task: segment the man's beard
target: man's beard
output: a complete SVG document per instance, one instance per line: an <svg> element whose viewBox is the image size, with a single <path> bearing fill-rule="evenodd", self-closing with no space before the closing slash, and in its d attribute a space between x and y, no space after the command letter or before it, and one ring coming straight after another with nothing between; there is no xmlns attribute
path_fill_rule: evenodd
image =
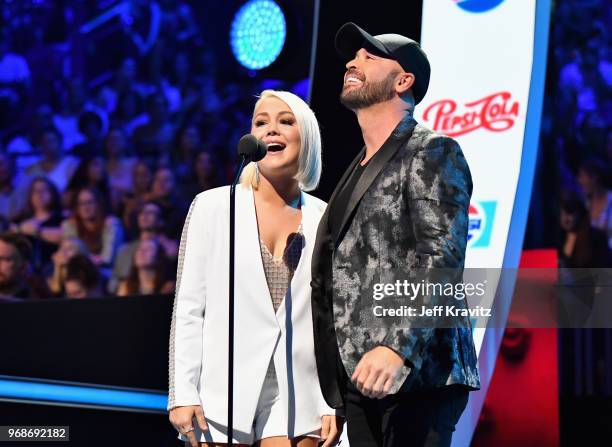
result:
<svg viewBox="0 0 612 447"><path fill-rule="evenodd" d="M5 289L7 289L11 287L17 282L15 278L4 274L0 274L0 288Z"/></svg>
<svg viewBox="0 0 612 447"><path fill-rule="evenodd" d="M393 71L386 78L381 81L373 83L365 80L360 88L348 89L343 88L340 97L341 103L350 110L356 110L364 108L393 99L396 94L394 87L394 83L398 72Z"/></svg>

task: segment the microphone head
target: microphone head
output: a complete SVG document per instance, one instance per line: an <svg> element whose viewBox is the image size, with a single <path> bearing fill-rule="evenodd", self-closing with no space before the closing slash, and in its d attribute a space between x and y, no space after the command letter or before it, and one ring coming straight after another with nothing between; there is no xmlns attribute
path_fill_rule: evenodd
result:
<svg viewBox="0 0 612 447"><path fill-rule="evenodd" d="M240 157L245 157L246 162L255 162L260 160L266 156L267 150L267 145L263 141L259 140L251 134L247 134L240 138L238 145L238 153Z"/></svg>

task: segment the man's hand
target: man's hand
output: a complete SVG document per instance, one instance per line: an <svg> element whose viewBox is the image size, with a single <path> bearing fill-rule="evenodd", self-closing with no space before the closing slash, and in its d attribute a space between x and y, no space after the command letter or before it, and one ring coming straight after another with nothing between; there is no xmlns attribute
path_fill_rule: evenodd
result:
<svg viewBox="0 0 612 447"><path fill-rule="evenodd" d="M381 399L387 395L395 382L399 377L401 368L404 364L403 360L396 352L389 348L384 346L378 346L363 355L356 368L351 380L359 391L366 397Z"/></svg>
<svg viewBox="0 0 612 447"><path fill-rule="evenodd" d="M188 437L189 446L198 447L199 443L195 436L194 423L194 418L202 431L208 430L208 428L202 406L198 405L186 406L173 408L169 414L169 419L176 430Z"/></svg>
<svg viewBox="0 0 612 447"><path fill-rule="evenodd" d="M338 442L342 432L344 422L344 418L336 416L328 415L324 415L322 418L321 441L324 441L321 447L330 447L336 445Z"/></svg>

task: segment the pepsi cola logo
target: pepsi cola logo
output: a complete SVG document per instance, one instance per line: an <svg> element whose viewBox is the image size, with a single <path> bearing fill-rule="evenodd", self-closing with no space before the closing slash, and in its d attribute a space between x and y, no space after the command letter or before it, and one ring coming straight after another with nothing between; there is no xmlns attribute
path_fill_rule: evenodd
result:
<svg viewBox="0 0 612 447"><path fill-rule="evenodd" d="M495 201L482 201L478 202L470 203L468 214L469 221L468 228L468 247L475 248L483 248L489 246L491 237L497 202Z"/></svg>
<svg viewBox="0 0 612 447"><path fill-rule="evenodd" d="M476 13L486 12L500 5L504 0L453 0L455 4L465 11Z"/></svg>
<svg viewBox="0 0 612 447"><path fill-rule="evenodd" d="M480 205L476 204L470 204L468 216L469 216L468 236L468 244L475 240L479 239L480 235L481 235L486 223L486 216Z"/></svg>
<svg viewBox="0 0 612 447"><path fill-rule="evenodd" d="M433 103L426 108L423 114L424 121L429 122L433 129L452 137L463 135L481 128L493 132L502 132L512 128L519 113L519 103L513 100L510 92L501 91L490 95L478 100L466 103L463 110L458 110L458 103L451 99L444 99Z"/></svg>

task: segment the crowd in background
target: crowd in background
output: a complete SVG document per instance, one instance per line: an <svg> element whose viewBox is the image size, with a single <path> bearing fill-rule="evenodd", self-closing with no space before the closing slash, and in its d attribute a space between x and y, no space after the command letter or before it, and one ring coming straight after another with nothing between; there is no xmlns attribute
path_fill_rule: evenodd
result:
<svg viewBox="0 0 612 447"><path fill-rule="evenodd" d="M542 124L540 163L543 176L537 177L530 213L528 246L541 248L558 244L560 267L612 267L612 63L610 23L612 23L612 10L599 0L556 1L552 14L545 102Z"/></svg>
<svg viewBox="0 0 612 447"><path fill-rule="evenodd" d="M305 97L304 83L293 86L276 81L230 76L220 70L220 54L208 42L206 23L196 20L193 1L106 0L65 3L41 0L5 3L0 16L0 246L0 297L74 297L172 292L182 222L193 196L202 190L228 183L234 168L234 147L240 136L248 131L254 96L266 87L290 89ZM539 169L532 199L526 247L558 247L561 267L612 267L612 95L612 63L609 25L612 11L597 0L556 1L552 14ZM94 19L113 9L115 17L101 25Z"/></svg>
<svg viewBox="0 0 612 447"><path fill-rule="evenodd" d="M240 136L250 130L250 118L256 94L266 87L290 88L273 80L257 81L246 75L231 77L218 71L218 55L207 45L203 30L196 22L190 1L106 1L61 3L42 1L9 2L3 9L0 24L0 231L0 298L11 299L168 293L173 292L180 235L189 204L198 192L227 183L234 169L235 146ZM111 9L117 13L102 25L95 20Z"/></svg>
<svg viewBox="0 0 612 447"><path fill-rule="evenodd" d="M600 0L565 0L554 2L549 45L547 77L538 171L534 184L528 229L527 248L548 248L557 245L559 266L573 269L560 271L562 282L569 281L577 287L570 289L581 306L573 307L572 317L576 320L581 311L589 313L595 294L603 298L609 274L599 269L612 267L612 64L610 24L612 20L612 10L607 2ZM570 415L568 421L584 416L586 420L596 420L602 409L595 404L580 407L573 397L612 396L612 377L610 373L612 362L612 328L595 328L563 329L559 331L559 387L561 399L561 415ZM585 282L585 268L594 268Z"/></svg>

